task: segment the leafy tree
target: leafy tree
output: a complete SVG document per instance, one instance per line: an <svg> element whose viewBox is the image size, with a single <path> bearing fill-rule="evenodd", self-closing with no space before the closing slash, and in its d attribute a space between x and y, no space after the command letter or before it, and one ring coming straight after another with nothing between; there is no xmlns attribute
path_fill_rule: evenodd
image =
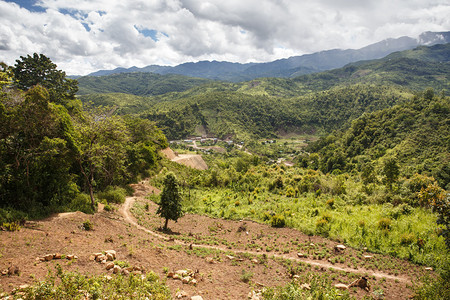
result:
<svg viewBox="0 0 450 300"><path fill-rule="evenodd" d="M178 189L178 183L174 173L170 172L164 177L164 187L161 196L159 207L156 213L165 219L164 230L167 230L168 221L171 220L176 221L183 215L182 206L181 202L182 200L180 193Z"/></svg>
<svg viewBox="0 0 450 300"><path fill-rule="evenodd" d="M397 163L395 158L389 158L384 161L382 172L384 176L384 183L388 186L389 190L392 190L392 185L397 181L399 174L399 167Z"/></svg>
<svg viewBox="0 0 450 300"><path fill-rule="evenodd" d="M16 86L20 89L26 91L36 85L41 85L48 89L50 96L50 101L58 103L64 103L69 99L73 99L78 89L77 82L78 81L66 78L66 72L57 69L57 65L52 62L49 58L42 54L33 53L33 56L28 55L25 57L21 55L20 60L16 60L16 64L13 68L14 81Z"/></svg>

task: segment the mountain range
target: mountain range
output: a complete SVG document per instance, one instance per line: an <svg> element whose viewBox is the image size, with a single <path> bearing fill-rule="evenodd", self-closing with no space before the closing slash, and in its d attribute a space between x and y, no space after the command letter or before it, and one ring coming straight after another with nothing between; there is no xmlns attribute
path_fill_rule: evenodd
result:
<svg viewBox="0 0 450 300"><path fill-rule="evenodd" d="M350 63L360 61L378 59L397 51L409 50L421 45L431 46L437 44L444 44L450 42L450 31L445 32L424 32L417 38L413 38L405 36L393 39L387 39L367 46L357 50L353 49L342 50L336 49L282 59L264 63L246 63L246 64L227 62L209 61L191 62L185 63L175 66L169 66L151 65L141 68L136 67L126 68L117 68L113 70L101 70L90 74L87 76L102 76L121 73L139 72L154 73L163 75L168 74L174 74L215 80L219 80L235 82L245 81L263 77L275 77L290 78L302 75L320 72L333 69L340 68Z"/></svg>

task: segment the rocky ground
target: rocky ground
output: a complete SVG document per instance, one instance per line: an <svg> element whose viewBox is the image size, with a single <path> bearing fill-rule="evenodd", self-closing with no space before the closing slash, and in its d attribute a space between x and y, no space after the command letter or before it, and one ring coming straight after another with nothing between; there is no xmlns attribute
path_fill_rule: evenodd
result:
<svg viewBox="0 0 450 300"><path fill-rule="evenodd" d="M293 229L283 228L277 229L250 221L232 221L187 214L176 223L170 222L171 233L165 233L158 230L162 220L155 216L156 205L142 197L149 193L160 193L143 182L135 186L136 192L134 197L128 197L126 203L112 212L101 211L91 216L79 212L56 215L44 220L26 223L20 231L10 232L0 231L0 271L4 271L4 275L0 276L0 292L8 292L17 287L43 278L59 264L64 270L92 274L103 274L112 276L116 273L136 272L141 273L153 271L166 281L174 298L190 299L195 296L200 296L204 299L246 299L250 296L257 300L257 292L265 287L280 286L296 279L306 290L314 274L327 279L329 283L337 288L348 289L351 295L358 298L382 296L386 299L404 299L413 294L410 288L417 278L427 272L432 272L424 267L412 265L405 261L346 247L338 242L305 235ZM86 223L92 224L92 230L86 230ZM106 250L113 250L108 258ZM126 264L128 268L117 266Z"/></svg>

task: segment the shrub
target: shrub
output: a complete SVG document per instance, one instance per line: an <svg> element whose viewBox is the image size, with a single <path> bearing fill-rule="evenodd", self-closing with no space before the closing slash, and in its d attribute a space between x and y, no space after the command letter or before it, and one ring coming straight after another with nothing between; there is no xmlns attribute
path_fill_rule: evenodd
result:
<svg viewBox="0 0 450 300"><path fill-rule="evenodd" d="M276 214L272 216L271 221L271 225L272 227L281 228L285 226L285 220L284 216L279 214Z"/></svg>
<svg viewBox="0 0 450 300"><path fill-rule="evenodd" d="M127 191L123 188L115 186L110 186L105 189L105 191L98 193L99 200L100 199L104 199L108 201L110 203L115 203L119 204L124 203L127 193Z"/></svg>
<svg viewBox="0 0 450 300"><path fill-rule="evenodd" d="M250 281L253 276L253 273L249 271L247 273L247 271L243 269L241 274L241 278L240 278L242 282L247 283Z"/></svg>
<svg viewBox="0 0 450 300"><path fill-rule="evenodd" d="M18 222L13 222L9 223L3 223L3 226L2 227L6 229L8 231L18 231L22 228L21 227Z"/></svg>
<svg viewBox="0 0 450 300"><path fill-rule="evenodd" d="M69 208L73 211L80 211L87 214L93 214L94 210L92 209L90 196L86 194L81 193L76 196L71 202L69 206Z"/></svg>
<svg viewBox="0 0 450 300"><path fill-rule="evenodd" d="M385 230L389 231L391 226L391 219L387 218L383 218L379 220L377 225L379 229L384 230Z"/></svg>
<svg viewBox="0 0 450 300"><path fill-rule="evenodd" d="M91 221L88 219L82 223L82 228L87 231L88 231L93 229L93 225Z"/></svg>
<svg viewBox="0 0 450 300"><path fill-rule="evenodd" d="M409 245L415 242L416 238L415 234L413 233L402 233L400 237L400 244L405 245Z"/></svg>

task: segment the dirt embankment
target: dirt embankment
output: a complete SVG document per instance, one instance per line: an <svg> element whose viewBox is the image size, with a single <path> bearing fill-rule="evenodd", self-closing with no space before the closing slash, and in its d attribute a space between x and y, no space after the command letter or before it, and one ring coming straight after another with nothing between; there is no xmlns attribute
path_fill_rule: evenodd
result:
<svg viewBox="0 0 450 300"><path fill-rule="evenodd" d="M179 154L175 153L172 149L168 148L161 150L162 154L172 161L179 163L192 168L200 170L204 170L208 169L208 167L206 163L203 159L201 155L195 154Z"/></svg>

